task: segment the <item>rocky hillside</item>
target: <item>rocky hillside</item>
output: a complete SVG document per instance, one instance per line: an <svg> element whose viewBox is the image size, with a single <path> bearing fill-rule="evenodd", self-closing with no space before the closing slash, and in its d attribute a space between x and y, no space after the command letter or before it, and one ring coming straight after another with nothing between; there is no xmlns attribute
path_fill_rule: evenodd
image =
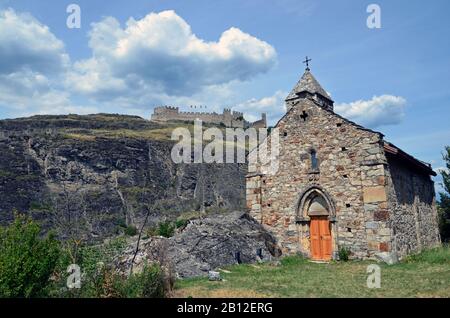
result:
<svg viewBox="0 0 450 318"><path fill-rule="evenodd" d="M173 143L170 139L171 129L187 123L161 125L133 116L98 114L99 115L37 116L28 118L0 121L0 224L6 224L12 220L14 210L29 214L35 219L40 220L46 229L56 229L61 238L82 238L88 240L99 240L119 232L128 226L139 226L149 210L148 226L156 226L161 220L172 219L198 211L219 210L242 210L244 203L244 177L246 170L245 165L229 164L173 164L170 154Z"/></svg>

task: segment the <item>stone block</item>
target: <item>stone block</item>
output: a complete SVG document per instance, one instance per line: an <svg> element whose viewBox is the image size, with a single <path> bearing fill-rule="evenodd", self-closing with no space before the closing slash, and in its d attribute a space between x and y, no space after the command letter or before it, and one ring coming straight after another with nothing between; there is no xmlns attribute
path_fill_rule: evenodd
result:
<svg viewBox="0 0 450 318"><path fill-rule="evenodd" d="M386 178L384 176L381 176L377 177L377 183L378 185L385 186L386 184Z"/></svg>
<svg viewBox="0 0 450 318"><path fill-rule="evenodd" d="M368 244L368 248L371 250L378 250L379 248L379 243L375 241L369 241Z"/></svg>
<svg viewBox="0 0 450 318"><path fill-rule="evenodd" d="M389 211L385 210L379 210L374 212L374 220L377 221L387 221L389 218Z"/></svg>
<svg viewBox="0 0 450 318"><path fill-rule="evenodd" d="M385 242L381 243L379 245L379 250L382 252L388 252L389 250L389 244Z"/></svg>
<svg viewBox="0 0 450 318"><path fill-rule="evenodd" d="M384 186L374 186L370 187L364 187L363 190L363 198L365 203L366 203L380 202L387 201L386 191Z"/></svg>
<svg viewBox="0 0 450 318"><path fill-rule="evenodd" d="M221 281L222 279L220 273L220 272L213 271L209 271L208 273L208 277L209 281Z"/></svg>
<svg viewBox="0 0 450 318"><path fill-rule="evenodd" d="M384 252L379 253L375 254L375 257L381 261L385 262L386 264L390 265L394 264L398 262L398 258L396 254L394 253Z"/></svg>
<svg viewBox="0 0 450 318"><path fill-rule="evenodd" d="M371 229L378 229L378 223L376 222L368 221L370 222L366 222L366 228Z"/></svg>
<svg viewBox="0 0 450 318"><path fill-rule="evenodd" d="M383 229L379 229L378 234L382 236L389 236L391 233L389 228L381 228Z"/></svg>

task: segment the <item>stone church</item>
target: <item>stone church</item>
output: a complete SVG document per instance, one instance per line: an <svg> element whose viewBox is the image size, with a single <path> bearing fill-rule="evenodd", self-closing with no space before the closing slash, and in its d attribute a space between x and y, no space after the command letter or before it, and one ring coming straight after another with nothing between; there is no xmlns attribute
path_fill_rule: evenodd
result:
<svg viewBox="0 0 450 318"><path fill-rule="evenodd" d="M338 258L340 248L350 252L350 259L378 258L392 263L408 254L440 244L434 186L431 176L436 175L430 165L415 158L385 140L382 133L365 128L340 116L334 112L332 99L316 80L307 66L305 73L286 99L286 113L275 126L279 131L278 172L269 174L264 172L264 167L250 163L246 183L247 212L258 221L276 237L279 246L285 255L301 254L314 260L325 261Z"/></svg>

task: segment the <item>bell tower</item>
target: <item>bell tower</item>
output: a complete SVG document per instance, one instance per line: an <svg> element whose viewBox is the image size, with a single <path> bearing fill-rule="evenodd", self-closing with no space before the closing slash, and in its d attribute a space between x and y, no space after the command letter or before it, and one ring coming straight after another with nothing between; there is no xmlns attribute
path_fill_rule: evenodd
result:
<svg viewBox="0 0 450 318"><path fill-rule="evenodd" d="M299 81L285 100L286 104L287 111L289 111L300 99L304 99L308 98L312 99L322 107L330 111L334 111L334 102L329 95L321 86L315 78L310 71L309 64L310 60L307 56L304 62L307 66L303 75Z"/></svg>

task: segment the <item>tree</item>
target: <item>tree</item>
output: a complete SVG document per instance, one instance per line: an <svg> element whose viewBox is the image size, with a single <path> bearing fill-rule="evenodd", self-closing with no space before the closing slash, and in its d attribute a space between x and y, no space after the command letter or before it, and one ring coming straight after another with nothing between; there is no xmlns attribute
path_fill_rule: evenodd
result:
<svg viewBox="0 0 450 318"><path fill-rule="evenodd" d="M440 228L441 238L444 243L450 241L450 146L446 146L443 157L446 163L446 169L442 169L440 173L441 173L443 180L443 184L445 192L440 193L439 213L440 223Z"/></svg>
<svg viewBox="0 0 450 318"><path fill-rule="evenodd" d="M28 217L16 215L15 221L7 227L0 227L0 297L16 298L45 296L44 291L49 283L49 279L56 267L60 253L59 243L51 233L45 238L40 238L40 227Z"/></svg>

